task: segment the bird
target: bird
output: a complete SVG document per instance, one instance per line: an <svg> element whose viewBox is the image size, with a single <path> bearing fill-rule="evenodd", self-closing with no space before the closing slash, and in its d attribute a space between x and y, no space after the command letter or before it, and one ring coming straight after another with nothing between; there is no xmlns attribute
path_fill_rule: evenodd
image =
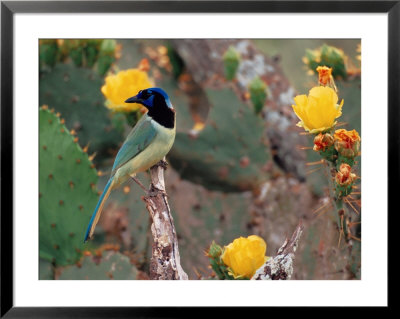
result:
<svg viewBox="0 0 400 319"><path fill-rule="evenodd" d="M128 135L118 152L115 159L110 177L98 201L88 225L84 239L84 243L91 239L105 203L112 190L117 188L127 181L131 178L135 180L144 190L144 186L136 179L136 174L147 170L154 165L161 161L170 150L175 140L176 128L176 112L166 92L160 88L157 87L141 90L134 96L127 99L124 103L138 103L146 107L148 111L143 115Z"/></svg>

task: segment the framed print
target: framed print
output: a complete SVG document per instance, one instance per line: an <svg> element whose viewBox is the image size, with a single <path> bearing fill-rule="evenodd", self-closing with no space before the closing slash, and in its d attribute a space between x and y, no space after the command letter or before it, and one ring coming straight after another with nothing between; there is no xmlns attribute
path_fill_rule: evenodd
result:
<svg viewBox="0 0 400 319"><path fill-rule="evenodd" d="M61 312L66 316L90 317L181 316L187 307L238 307L371 306L388 307L388 239L389 211L394 209L394 186L398 180L399 24L400 6L398 1L28 1L1 1L1 149L1 317L54 317Z"/></svg>

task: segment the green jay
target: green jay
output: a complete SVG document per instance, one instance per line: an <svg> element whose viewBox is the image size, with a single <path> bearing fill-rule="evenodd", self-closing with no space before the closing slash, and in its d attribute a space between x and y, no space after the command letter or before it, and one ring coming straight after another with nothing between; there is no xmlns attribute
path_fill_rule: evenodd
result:
<svg viewBox="0 0 400 319"><path fill-rule="evenodd" d="M166 92L160 88L150 88L140 91L137 95L127 99L125 103L137 103L141 104L147 108L148 112L144 114L131 131L118 152L113 165L111 175L92 215L85 235L84 242L92 238L96 225L99 220L104 204L110 194L111 190L116 188L131 178L138 182L135 178L137 173L145 171L162 160L172 147L175 138L176 128L176 122L175 111Z"/></svg>

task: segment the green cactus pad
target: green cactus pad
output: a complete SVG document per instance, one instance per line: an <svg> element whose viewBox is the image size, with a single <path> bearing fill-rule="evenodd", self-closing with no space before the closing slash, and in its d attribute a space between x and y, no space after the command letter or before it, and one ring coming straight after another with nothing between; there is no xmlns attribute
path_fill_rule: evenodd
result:
<svg viewBox="0 0 400 319"><path fill-rule="evenodd" d="M86 256L82 260L79 265L75 265L67 267L63 270L59 278L61 280L112 280L110 279L119 280L133 280L137 278L138 271L135 266L131 264L128 257L118 252L109 251L103 255L99 261L99 257Z"/></svg>
<svg viewBox="0 0 400 319"><path fill-rule="evenodd" d="M56 266L71 264L75 262L80 258L83 247L83 239L88 222L98 199L96 184L98 179L96 171L92 166L88 156L75 141L75 139L61 122L59 117L50 111L40 108L39 113L39 224L39 248L40 258L53 262Z"/></svg>
<svg viewBox="0 0 400 319"><path fill-rule="evenodd" d="M168 156L171 163L183 178L204 185L210 190L237 191L251 190L269 178L269 174L262 168L271 158L268 147L264 138L264 121L254 113L251 108L240 101L231 89L215 90L207 89L206 94L212 106L206 127L194 138L185 133L177 133L174 145Z"/></svg>
<svg viewBox="0 0 400 319"><path fill-rule="evenodd" d="M113 190L108 202L116 204L115 206L110 205L110 209L127 208L127 219L129 223L126 231L129 232L130 236L124 235L124 244L123 249L131 250L135 252L137 257L136 264L142 264L146 262L146 254L149 247L149 222L150 224L149 214L141 198L145 194L141 188L134 182L130 181L122 187ZM96 229L94 238L90 241L94 246L104 244L106 240L109 242L116 239L110 237L110 234L107 234L103 228L98 226ZM139 173L137 177L146 187L151 183L147 173ZM98 185L99 189L104 189L109 177L108 175L99 178ZM130 188L129 192L124 192L124 187L126 187L129 186ZM105 211L102 216L104 218Z"/></svg>
<svg viewBox="0 0 400 319"><path fill-rule="evenodd" d="M97 152L96 161L110 155L110 149L117 149L119 144L123 139L120 131L114 128L111 122L110 112L104 105L105 100L100 90L104 82L103 78L93 71L89 69L79 68L71 64L61 64L59 63L48 73L42 75L39 82L39 101L40 105L46 104L51 106L65 118L68 129L75 129L79 138L79 142L83 147L89 143L89 153Z"/></svg>

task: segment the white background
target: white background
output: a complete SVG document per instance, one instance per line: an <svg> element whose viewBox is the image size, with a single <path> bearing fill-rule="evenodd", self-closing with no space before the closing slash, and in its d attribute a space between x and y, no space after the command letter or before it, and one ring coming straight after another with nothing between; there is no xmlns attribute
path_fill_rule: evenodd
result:
<svg viewBox="0 0 400 319"><path fill-rule="evenodd" d="M15 100L14 147L14 197L14 260L15 306L201 306L205 305L244 306L268 306L351 305L360 306L387 305L387 108L387 14L167 14L15 14L14 95ZM358 281L178 281L38 281L38 95L38 39L47 37L62 38L299 38L362 38L362 210L362 280ZM152 297L153 291L159 291L168 290L162 299Z"/></svg>

